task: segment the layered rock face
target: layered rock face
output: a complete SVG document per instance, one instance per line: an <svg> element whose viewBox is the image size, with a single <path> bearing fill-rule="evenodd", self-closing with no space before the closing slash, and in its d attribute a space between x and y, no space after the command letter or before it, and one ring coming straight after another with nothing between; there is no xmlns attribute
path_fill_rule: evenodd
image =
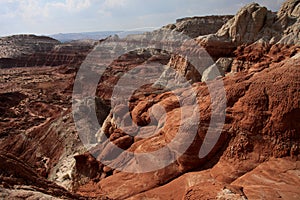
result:
<svg viewBox="0 0 300 200"><path fill-rule="evenodd" d="M1 38L1 57L6 58L16 58L19 56L23 55L27 55L27 56L36 52L47 52L51 51L54 46L59 44L60 42L52 38L44 36L26 35L15 35L17 36L13 36L5 37Z"/></svg>
<svg viewBox="0 0 300 200"><path fill-rule="evenodd" d="M278 13L274 13L256 4L251 4L243 8L222 27L228 17L216 17L217 26L222 26L218 31L209 25L208 30L211 35L201 36L197 25L215 17L179 19L176 24L159 29L166 34L169 29L178 30L194 38L196 42L204 47L216 61L213 65L203 65L200 74L187 58L159 49L139 49L128 52L118 57L104 70L97 86L97 98L88 97L81 101L72 100L72 89L77 69L94 44L86 43L82 47L79 43L61 44L48 38L35 38L50 48L39 53L35 50L21 49L26 44L33 43L35 36L18 36L32 39L16 42L16 36L11 38L14 45L8 52L20 48L20 53L13 53L6 57L30 60L31 55L37 55L48 67L36 67L1 69L0 91L0 197L8 199L16 198L73 199L240 199L300 199L299 163L300 143L300 111L299 106L300 92L299 13L299 0L287 0ZM153 84L144 83L132 93L128 102L119 105L112 97L116 89L131 89L128 84L147 74L151 76L163 71L163 75ZM185 78L188 84L173 84L174 88L164 88L163 79L171 77L167 72L171 69ZM87 126L85 113L95 112L101 126L96 135ZM132 37L140 38L147 41L148 33L140 36L130 36L125 41L125 47L130 48ZM105 61L92 56L92 67L105 65ZM78 105L79 112L72 115L71 103ZM190 47L188 42L181 45L180 50L188 51ZM129 78L127 83L121 79L131 71L135 72ZM86 139L78 135L79 128L86 132ZM57 57L55 64L48 63L47 58L52 61ZM89 146L83 146L83 140L89 141ZM82 79L85 84L89 84L89 79ZM120 46L114 45L113 50L117 51ZM91 111L93 100L96 109ZM110 38L116 45L117 38ZM25 57L21 52L28 52ZM147 66L135 71L140 66ZM220 72L215 74L217 68Z"/></svg>
<svg viewBox="0 0 300 200"><path fill-rule="evenodd" d="M24 67L47 66L51 66L70 65L79 66L94 45L94 41L81 41L73 42L62 44L58 41L51 38L45 36L23 35L18 35L14 36L4 37L0 39L0 68Z"/></svg>
<svg viewBox="0 0 300 200"><path fill-rule="evenodd" d="M26 199L30 198L41 199L84 199L86 198L71 193L73 186L72 170L75 165L74 155L86 152L86 150L82 145L75 128L71 111L71 99L72 87L74 76L73 66L67 67L62 66L60 67L13 68L7 69L1 69L1 76L4 78L0 80L1 102L0 133L1 155L0 176L1 198L8 199Z"/></svg>

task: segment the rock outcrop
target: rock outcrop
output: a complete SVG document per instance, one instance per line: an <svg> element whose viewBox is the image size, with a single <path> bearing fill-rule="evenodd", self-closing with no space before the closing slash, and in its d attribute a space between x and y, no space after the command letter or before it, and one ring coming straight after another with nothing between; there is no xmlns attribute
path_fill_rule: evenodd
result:
<svg viewBox="0 0 300 200"><path fill-rule="evenodd" d="M278 12L278 16L281 17L285 16L294 17L300 17L300 3L299 5L300 1L298 0L289 0L285 1Z"/></svg>
<svg viewBox="0 0 300 200"><path fill-rule="evenodd" d="M251 44L255 42L266 42L272 44L278 43L284 45L299 45L299 38L298 34L299 30L299 17L297 17L298 13L299 1L295 0L285 2L277 14L272 12L261 6L255 3L250 4L243 8L219 30L214 34L198 37L197 39L200 44L205 47L210 54L216 59L220 57L228 57L233 56L233 52L239 45Z"/></svg>
<svg viewBox="0 0 300 200"><path fill-rule="evenodd" d="M206 195L211 198L228 194L225 189L222 193L222 188L236 180L243 175L248 173L262 163L274 157L279 158L289 156L293 157L299 154L300 143L298 134L300 130L299 123L299 87L299 53L293 56L288 55L285 60L278 63L273 63L268 67L259 71L247 72L242 72L232 77L225 78L224 83L227 95L227 104L225 124L219 142L211 152L214 152L199 160L197 153L207 130L210 116L207 110L211 109L209 94L205 85L200 83L194 84L194 88L199 94L198 99L200 108L201 124L198 133L188 151L183 155L177 158L175 162L164 169L142 174L133 174L122 172L112 171L110 176L97 183L93 182L79 188L78 193L93 196L103 192L112 198L123 199L157 187L179 176L183 173L198 168L205 169L206 163L218 162L211 170L209 175L203 181L210 181L212 176L217 182L215 186L210 186L216 191ZM150 130L151 137L138 139L142 129L138 133L130 147L126 146L127 151L138 153L143 152L150 152L166 145L176 136L177 128L181 119L178 115L182 112L177 100L171 93L155 94L148 96L139 93L137 98L132 103L130 114L134 122L140 125L149 123L148 119L152 119L150 110L159 105L166 113L166 119L162 117L157 119L158 129L151 125L144 130ZM126 131L121 134L117 124L126 124L127 115L123 114L121 118L110 118L106 123L104 133L111 139L113 135L120 139L126 136ZM191 196L195 199L205 196L197 196L210 189L206 188L202 189L191 188L185 195L187 199ZM107 145L104 149L100 148L92 151L94 155L98 155L101 160L106 152L113 152L113 146ZM188 90L185 88L175 92L186 101L190 96ZM114 159L119 160L127 159L120 154ZM154 194L158 198L164 196L163 192ZM248 193L241 193L236 196L247 197ZM170 151L165 157L172 157L172 151ZM123 190L115 190L116 185L120 186ZM191 109L187 106L182 109L186 111ZM300 195L293 189L293 195ZM138 195L136 199L144 196ZM288 92L283 88L289 88ZM119 116L117 110L115 116ZM284 195L290 195L284 191ZM97 154L93 152L102 152ZM145 196L149 198L154 196ZM165 120L164 124L161 120ZM124 130L128 130L122 126Z"/></svg>
<svg viewBox="0 0 300 200"><path fill-rule="evenodd" d="M240 10L235 16L235 17L228 21L216 34L216 36L222 38L222 37L230 39L234 43L238 45L243 44L247 44L252 43L261 38L271 39L272 35L264 32L266 28L270 28L273 24L276 16L276 14L269 11L265 7L261 7L259 4L253 3L245 7Z"/></svg>
<svg viewBox="0 0 300 200"><path fill-rule="evenodd" d="M289 0L291 1L286 1L281 8L277 15L279 19L280 25L287 28L284 31L283 36L278 43L283 44L284 44L295 45L293 44L299 45L300 37L298 33L299 33L299 26L300 22L299 18L300 14L300 2L295 0Z"/></svg>
<svg viewBox="0 0 300 200"><path fill-rule="evenodd" d="M163 27L162 29L170 29L184 34L190 37L190 38L194 38L202 35L206 35L216 33L227 21L233 17L232 15L225 15L223 16L215 16L195 17L190 17L179 19L177 19L175 24L170 24Z"/></svg>
<svg viewBox="0 0 300 200"><path fill-rule="evenodd" d="M1 198L8 199L25 199L29 198L42 199L40 198L49 199L86 199L78 195L74 195L63 188L51 182L40 176L29 166L21 160L17 158L11 154L7 152L0 151L0 163L1 161L0 170L0 184Z"/></svg>

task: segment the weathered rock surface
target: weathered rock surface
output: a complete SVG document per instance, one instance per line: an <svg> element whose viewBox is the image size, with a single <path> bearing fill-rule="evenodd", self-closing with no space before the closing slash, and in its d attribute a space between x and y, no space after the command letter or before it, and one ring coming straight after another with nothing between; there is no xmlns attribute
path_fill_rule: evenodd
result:
<svg viewBox="0 0 300 200"><path fill-rule="evenodd" d="M279 159L273 159L259 165L253 170L247 173L243 176L232 182L222 182L218 180L218 177L214 177L212 170L206 170L199 172L194 172L188 173L163 186L148 191L129 198L127 200L144 199L184 199L188 200L209 199L233 199L237 200L254 199L298 199L300 195L296 185L299 185L300 178L295 174L299 174L299 161L294 161L289 158L281 158ZM229 166L224 166L223 171L227 171Z"/></svg>
<svg viewBox="0 0 300 200"><path fill-rule="evenodd" d="M194 38L199 36L202 35L206 35L216 33L227 21L233 17L232 15L227 15L223 16L215 16L195 17L191 17L179 19L177 19L175 24L170 24L163 27L162 29L170 29L184 34L190 37L190 38Z"/></svg>
<svg viewBox="0 0 300 200"><path fill-rule="evenodd" d="M278 12L278 16L281 17L286 15L290 17L300 17L300 3L299 5L300 1L298 0L288 0L284 2L281 8Z"/></svg>
<svg viewBox="0 0 300 200"><path fill-rule="evenodd" d="M234 59L230 67L230 71L235 73L235 72L247 70L258 71L267 67L273 63L279 63L285 59L293 56L299 52L299 45L286 46L281 44L271 45L265 42L259 43L261 42L257 42L250 45L243 45L239 46L235 52L236 57Z"/></svg>
<svg viewBox="0 0 300 200"><path fill-rule="evenodd" d="M216 34L217 37L231 38L232 42L239 44L237 45L251 43L263 37L271 37L262 31L266 28L270 27L273 25L276 15L270 11L268 11L266 7L262 7L258 4L252 3L245 7L240 10L235 16L235 17L228 21Z"/></svg>
<svg viewBox="0 0 300 200"><path fill-rule="evenodd" d="M121 172L111 175L98 183L92 182L78 189L78 193L86 195L90 194L94 196L103 192L112 198L123 199L157 187L171 180L185 172L198 168L204 167L206 163L218 162L211 170L211 175L221 182L218 187L214 187L216 192L212 192L210 198L215 198L220 191L220 195L230 195L225 191L221 192L224 183L229 184L265 161L273 157L295 156L299 154L299 119L299 79L299 53L278 63L273 63L259 71L241 72L232 77L225 78L224 83L227 94L227 103L226 118L222 136L212 153L201 159L198 158L199 147L205 135L209 120L210 100L206 85L201 83L194 84L194 89L199 93L198 99L200 107L201 123L198 133L188 151L182 156L178 157L174 163L162 170L158 170L152 173L140 174L133 174ZM180 118L177 114L182 113L175 97L170 93L146 95L140 94L138 99L133 102L131 114L133 121L140 125L149 123L150 111L156 104L160 104L166 111L167 116L159 118L157 124L162 124L149 138L141 139L136 136L134 142L128 150L136 153L153 151L168 144L176 134ZM193 199L206 197L200 195L209 188L201 190L195 189L185 195L188 200L190 195L197 195ZM176 92L186 101L190 95L187 88ZM112 129L108 127L105 134L110 135L114 134L119 129ZM163 193L156 193L156 199L163 198ZM114 119L107 122L112 126L118 120ZM169 153L163 156L172 157L171 149ZM106 148L112 148L108 145L103 152L111 151ZM117 184L122 190L114 190ZM182 109L188 112L188 106ZM122 153L118 158L122 160ZM166 120L163 124L161 120Z"/></svg>
<svg viewBox="0 0 300 200"><path fill-rule="evenodd" d="M23 199L35 198L36 199L40 198L49 199L86 199L77 195L72 194L63 188L51 182L40 176L29 166L21 160L17 158L10 153L1 151L0 154L0 159L1 163L0 168L0 182L1 198L8 199L18 198Z"/></svg>
<svg viewBox="0 0 300 200"><path fill-rule="evenodd" d="M233 55L233 51L239 46L243 44L250 44L259 41L273 44L277 43L285 45L299 45L299 18L298 14L299 1L295 0L291 0L283 4L278 14L274 13L255 3L250 4L241 9L238 13L217 31L217 33L198 37L197 39L200 44L205 47L212 57L216 59L220 57L230 57Z"/></svg>
<svg viewBox="0 0 300 200"><path fill-rule="evenodd" d="M141 66L153 63L157 63L156 65L167 65L170 59L170 53L162 51L153 49L149 50L144 49L134 52L128 52L117 59L109 66L105 70L100 79L99 84L97 87L97 96L98 96L110 105L110 101L111 97L114 87L118 82L122 76L131 70L138 66ZM142 73L148 73L148 75L152 73L155 74L157 70L153 69L155 70L148 72L139 72Z"/></svg>
<svg viewBox="0 0 300 200"><path fill-rule="evenodd" d="M74 74L69 74L67 68L63 67L56 68L50 67L42 68L31 68L1 69L1 75L3 78L0 82L1 97L0 138L1 149L9 152L35 168L36 172L44 178L48 178L69 189L72 188L71 172L76 160L72 156L76 153L81 153L85 151L77 135L70 110L72 86Z"/></svg>
<svg viewBox="0 0 300 200"><path fill-rule="evenodd" d="M8 152L3 154L4 161L1 161L0 168L3 167L0 171L4 173L5 177L16 176L20 175L22 179L6 178L1 179L3 186L3 198L8 199L15 198L26 199L30 198L59 199L63 198L78 199L80 196L73 195L66 190L72 191L77 185L76 181L82 172L76 172L76 161L74 156L85 152L87 150L83 146L75 128L71 111L71 102L72 86L75 75L71 67L60 67L14 68L6 69L1 69L1 74L3 78L0 82L1 115L0 120L0 140L1 152ZM24 165L31 171L26 174L22 167ZM13 185L9 188L8 186L12 180ZM16 159L15 163L9 160L10 159ZM54 188L54 193L51 191L52 184ZM70 196L64 197L64 193ZM10 155L9 159L4 157ZM29 185L29 180L32 180Z"/></svg>
<svg viewBox="0 0 300 200"><path fill-rule="evenodd" d="M247 197L249 199L299 199L300 197L298 187L300 179L299 178L299 161L296 161L288 159L272 159L269 161L261 164L252 171L239 178L232 183L232 185L237 185L243 188L243 192ZM255 183L255 186L252 184Z"/></svg>
<svg viewBox="0 0 300 200"><path fill-rule="evenodd" d="M231 70L232 66L233 58L219 58L214 64L206 69L202 74L201 81L204 82L211 80L214 80L216 77L225 76L225 74Z"/></svg>

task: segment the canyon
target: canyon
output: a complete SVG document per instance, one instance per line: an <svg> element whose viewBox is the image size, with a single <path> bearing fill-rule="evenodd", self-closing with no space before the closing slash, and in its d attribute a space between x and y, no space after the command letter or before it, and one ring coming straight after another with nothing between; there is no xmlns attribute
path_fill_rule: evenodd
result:
<svg viewBox="0 0 300 200"><path fill-rule="evenodd" d="M300 193L300 84L300 0L286 0L278 12L273 12L258 4L252 3L240 9L236 15L183 18L152 32L120 38L116 35L98 41L90 40L72 41L64 43L46 36L18 35L0 38L0 198L7 199L181 199L189 200L206 199L300 199ZM177 47L181 54L156 47ZM90 121L89 113L94 113L97 121ZM201 54L201 63L192 59ZM88 76L79 77L82 69ZM150 48L134 48L147 44ZM76 99L77 89L82 96ZM133 89L131 83L140 86ZM148 82L144 79L146 75L150 77ZM177 38L182 39L177 45ZM93 96L87 95L92 90ZM128 94L122 91L133 91ZM97 81L95 86L92 79ZM133 157L140 154L145 156Z"/></svg>

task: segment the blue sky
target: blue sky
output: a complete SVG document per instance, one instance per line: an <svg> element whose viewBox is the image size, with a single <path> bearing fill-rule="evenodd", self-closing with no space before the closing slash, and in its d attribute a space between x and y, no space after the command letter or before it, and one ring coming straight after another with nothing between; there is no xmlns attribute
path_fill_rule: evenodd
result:
<svg viewBox="0 0 300 200"><path fill-rule="evenodd" d="M23 33L46 34L76 32L105 31L114 30L129 30L147 27L160 27L167 24L172 23L178 18L189 16L199 16L217 14L235 14L242 6L252 2L251 0L55 0L51 1L41 0L0 0L0 36ZM278 10L284 0L257 0L256 2L274 11Z"/></svg>

